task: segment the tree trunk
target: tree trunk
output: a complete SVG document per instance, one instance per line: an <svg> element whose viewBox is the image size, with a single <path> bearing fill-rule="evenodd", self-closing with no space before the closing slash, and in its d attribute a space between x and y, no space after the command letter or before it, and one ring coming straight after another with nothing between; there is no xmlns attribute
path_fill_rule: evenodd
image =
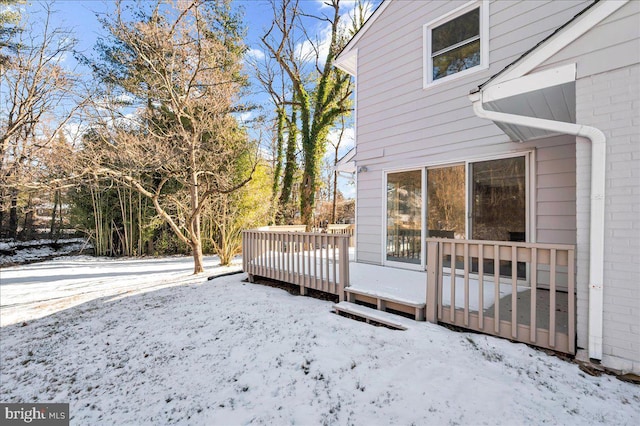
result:
<svg viewBox="0 0 640 426"><path fill-rule="evenodd" d="M50 229L49 238L53 240L54 239L55 231L56 216L58 203L60 202L60 190L55 190L54 193L53 210L52 208L51 218Z"/></svg>
<svg viewBox="0 0 640 426"><path fill-rule="evenodd" d="M194 274L196 274L204 272L203 261L202 243L201 232L201 215L198 213L194 215L193 222L193 228L191 240L192 242L192 248L194 260Z"/></svg>
<svg viewBox="0 0 640 426"><path fill-rule="evenodd" d="M29 208L25 214L24 225L22 230L22 234L26 240L31 239L34 233L34 216L35 212L34 209L29 207Z"/></svg>
<svg viewBox="0 0 640 426"><path fill-rule="evenodd" d="M198 175L193 171L191 173L191 185L190 189L192 216L190 226L189 225L191 246L194 260L194 274L198 274L204 272L202 247L201 226L200 201L198 187ZM196 170L195 151L193 148L194 144L192 144L191 157L191 165L193 170Z"/></svg>
<svg viewBox="0 0 640 426"><path fill-rule="evenodd" d="M61 236L64 224L63 214L62 207L62 200L61 198L58 207L59 211L58 212L58 222L59 220L58 227L58 233L57 237L59 238Z"/></svg>
<svg viewBox="0 0 640 426"><path fill-rule="evenodd" d="M303 183L301 193L301 215L302 223L306 225L306 231L310 232L313 225L313 211L315 195L315 174L313 169L307 170L312 167L305 165L305 168L303 176Z"/></svg>
<svg viewBox="0 0 640 426"><path fill-rule="evenodd" d="M191 246L193 255L194 263L194 274L198 274L204 272L202 246L201 239L192 240Z"/></svg>
<svg viewBox="0 0 640 426"><path fill-rule="evenodd" d="M17 204L18 200L18 193L16 190L12 190L11 195L9 216L8 231L8 236L13 239L17 238L18 220Z"/></svg>
<svg viewBox="0 0 640 426"><path fill-rule="evenodd" d="M336 223L337 198L337 182L338 172L334 170L333 175L334 173L333 182L333 193L332 208L331 223Z"/></svg>
<svg viewBox="0 0 640 426"><path fill-rule="evenodd" d="M138 237L138 254L141 255L143 254L143 239L142 216L142 194L138 193L138 202L137 215ZM151 252L146 253L150 254Z"/></svg>
<svg viewBox="0 0 640 426"><path fill-rule="evenodd" d="M276 150L273 181L272 190L272 212L271 216L272 220L277 216L278 199L280 190L280 179L283 165L284 149L284 136L285 114L284 107L279 107L277 110L276 143Z"/></svg>
<svg viewBox="0 0 640 426"><path fill-rule="evenodd" d="M277 224L286 224L286 217L285 213L290 199L295 173L297 167L296 160L297 138L297 114L295 109L293 109L288 128L288 134L287 147L285 159L285 166L282 185L279 202L279 213L277 219Z"/></svg>

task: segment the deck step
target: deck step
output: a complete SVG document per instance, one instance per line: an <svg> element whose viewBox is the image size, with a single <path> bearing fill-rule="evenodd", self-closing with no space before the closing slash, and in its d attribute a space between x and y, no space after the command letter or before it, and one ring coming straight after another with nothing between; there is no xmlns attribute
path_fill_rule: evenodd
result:
<svg viewBox="0 0 640 426"><path fill-rule="evenodd" d="M349 287L345 288L346 298L347 302L355 302L363 296L369 299L373 299L379 311L385 311L389 308L395 307L394 309L409 313L411 313L416 321L424 321L426 312L426 303L424 302L413 301L378 292L362 289Z"/></svg>
<svg viewBox="0 0 640 426"><path fill-rule="evenodd" d="M344 292L349 293L363 295L382 300L386 301L393 302L417 308L424 308L426 304L425 302L412 301L407 299L386 294L381 294L374 291L367 290L350 287L346 287Z"/></svg>
<svg viewBox="0 0 640 426"><path fill-rule="evenodd" d="M399 316L389 313L377 310L353 303L343 301L333 306L334 311L337 313L344 313L356 316L364 319L368 323L372 321L389 326L389 327L401 330L405 330L408 328L408 324L410 320L406 320Z"/></svg>

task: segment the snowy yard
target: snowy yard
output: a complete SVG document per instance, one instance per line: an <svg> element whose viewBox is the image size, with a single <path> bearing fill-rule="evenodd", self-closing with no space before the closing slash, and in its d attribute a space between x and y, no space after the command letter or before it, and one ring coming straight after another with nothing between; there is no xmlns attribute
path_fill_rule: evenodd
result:
<svg viewBox="0 0 640 426"><path fill-rule="evenodd" d="M428 424L640 424L640 388L609 376L593 377L585 375L577 366L522 345L482 335L453 332L430 323L416 323L407 332L379 328L331 314L331 303L306 297L293 296L280 289L242 282L245 273L207 281L205 277L230 270L215 266L215 258L205 258L206 276L192 277L190 258L115 260L73 257L0 270L0 313L1 329L0 400L4 402L39 401L70 402L71 424L353 424L357 425Z"/></svg>

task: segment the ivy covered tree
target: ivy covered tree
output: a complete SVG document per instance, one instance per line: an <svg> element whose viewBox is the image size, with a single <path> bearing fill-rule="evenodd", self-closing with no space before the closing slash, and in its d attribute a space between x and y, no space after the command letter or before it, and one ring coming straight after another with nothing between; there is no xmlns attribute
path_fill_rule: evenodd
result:
<svg viewBox="0 0 640 426"><path fill-rule="evenodd" d="M342 24L343 14L340 0L332 0L325 2L328 12L318 16L311 16L303 11L299 0L272 0L273 20L271 26L261 39L269 59L276 62L291 89L291 97L276 104L279 129L283 129L284 105L290 105L291 110L289 132L298 132L302 149L302 173L300 189L300 210L301 220L308 228L312 227L316 197L321 179L320 169L327 144L327 136L341 116L349 113L351 106L352 83L350 76L333 66L334 58L346 43L349 35L354 33L365 21L361 18L367 9L360 0L356 5L356 12L351 17L351 27ZM317 39L310 36L303 20L314 19L327 25L328 30L326 39ZM267 86L268 79L261 78L262 86ZM288 187L284 182L282 188L284 196Z"/></svg>

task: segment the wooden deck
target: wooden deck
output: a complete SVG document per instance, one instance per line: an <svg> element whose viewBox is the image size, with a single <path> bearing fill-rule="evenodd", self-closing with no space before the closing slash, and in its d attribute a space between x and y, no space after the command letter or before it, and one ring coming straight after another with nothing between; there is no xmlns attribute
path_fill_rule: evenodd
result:
<svg viewBox="0 0 640 426"><path fill-rule="evenodd" d="M338 295L340 301L348 301L336 310L367 319L373 319L369 310L366 315L354 308L355 304L390 314L397 314L417 320L444 323L570 354L575 354L575 279L573 246L505 242L435 239L428 239L429 271L414 271L352 262L349 247L349 235L342 235L278 231L244 231L243 265L251 280L254 276L269 278L298 285L303 295L307 288ZM456 260L452 280L451 259L454 254ZM505 264L511 275L505 276Z"/></svg>
<svg viewBox="0 0 640 426"><path fill-rule="evenodd" d="M345 288L346 300L385 311L391 310L414 316L416 320L425 320L424 316L415 311L419 309L424 310L426 302L426 271L415 271L364 264L350 263L351 278L349 287ZM550 290L539 288L536 292L538 312L536 316L537 328L548 329L551 308L550 301ZM529 326L531 315L531 288L524 286L519 286L517 294L517 305L518 323ZM555 300L555 324L558 332L567 333L568 325L567 292L558 291ZM502 321L510 320L512 312L511 305L512 297L510 284L500 283L500 301L498 311ZM484 283L483 311L484 317L493 318L496 310L493 296L494 292L492 283ZM464 310L463 292L464 282L459 276L456 282L456 310ZM444 308L449 308L450 302L450 275L443 277ZM470 294L478 294L478 280L470 278ZM477 296L470 301L470 311L477 313L479 308Z"/></svg>

